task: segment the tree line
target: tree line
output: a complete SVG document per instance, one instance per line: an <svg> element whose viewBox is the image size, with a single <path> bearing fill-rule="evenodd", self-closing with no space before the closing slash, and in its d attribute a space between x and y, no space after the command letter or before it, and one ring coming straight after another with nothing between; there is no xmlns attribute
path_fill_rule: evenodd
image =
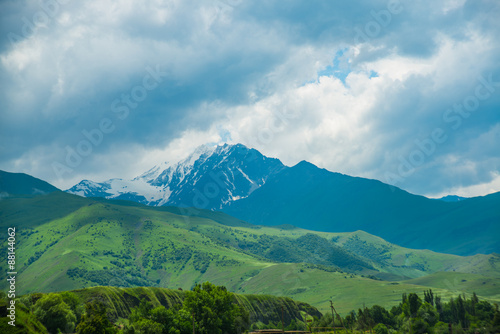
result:
<svg viewBox="0 0 500 334"><path fill-rule="evenodd" d="M357 312L352 311L342 319L337 315L333 317L329 314L320 319L316 319L309 327L343 327L350 332L357 330L364 332L368 331L378 334L396 333L431 334L447 334L451 332L455 334L468 333L500 333L500 312L497 304L492 304L486 301L480 301L475 293L468 299L464 294L445 302L431 290L424 291L423 299L415 293L403 294L401 302L397 305L388 310L378 305L360 308Z"/></svg>
<svg viewBox="0 0 500 334"><path fill-rule="evenodd" d="M359 331L380 334L397 333L428 334L453 333L500 333L500 312L498 306L485 301L480 301L475 292L468 299L464 294L445 302L431 290L424 291L422 298L415 293L403 294L400 303L390 309L375 305L354 310L342 317L332 311L321 318L316 317L310 322L293 319L288 323L250 324L248 311L235 303L234 295L224 287L205 282L197 285L190 291L186 291L183 303L169 308L161 306L154 307L152 303L145 298L137 306L132 309L127 319L120 319L120 326L113 323L108 315L109 305L98 298L94 298L83 304L75 293L70 292L26 295L20 298L19 303L45 327L48 333L107 334L190 334L194 332L198 334L241 334L253 329L273 328L291 330L312 330L316 328L344 327L343 333L352 333ZM1 296L0 300L5 300L5 296Z"/></svg>

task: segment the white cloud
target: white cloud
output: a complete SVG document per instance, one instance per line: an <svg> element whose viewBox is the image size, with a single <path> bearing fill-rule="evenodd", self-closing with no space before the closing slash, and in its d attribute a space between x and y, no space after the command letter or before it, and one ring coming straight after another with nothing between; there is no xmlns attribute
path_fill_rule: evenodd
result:
<svg viewBox="0 0 500 334"><path fill-rule="evenodd" d="M491 181L477 184L469 186L460 186L448 188L438 193L428 194L430 198L440 198L450 194L452 194L463 197L473 197L482 196L494 193L499 191L500 187L500 173L491 172Z"/></svg>
<svg viewBox="0 0 500 334"><path fill-rule="evenodd" d="M475 91L478 76L498 75L500 26L494 16L500 9L485 1L405 2L403 11L366 44L350 46L355 37L355 29L375 20L369 13L387 8L387 1L357 1L340 6L334 2L314 6L304 0L289 3L285 12L280 3L257 3L233 2L222 8L217 4L200 4L193 1L82 1L62 5L49 23L38 27L23 41L3 47L1 52L0 135L0 168L24 171L66 187L79 178L102 180L108 177L135 177L159 161L180 159L201 143L222 141L223 131L229 131L233 142L240 142L291 164L307 160L334 171L384 180L384 173L397 171L400 157L407 157L415 148L415 140L424 140L435 128L450 126L443 123L443 112ZM413 192L431 194L489 184L499 168L490 129L500 122L498 115L499 96L497 91L488 101L483 101L479 112L464 121L459 129L447 132L448 138L414 173L398 185ZM53 161L64 161L66 145L73 147L83 139L82 130L95 128L104 117L111 117L117 127L65 180L57 180L50 166ZM115 119L110 104L142 81L146 67L157 65L169 75L124 121ZM31 18L41 7L18 4L2 5L9 14L5 30L19 32L22 16ZM334 68L339 49L350 57L345 84L336 76L317 76L326 69ZM470 162L470 169L452 168L462 161Z"/></svg>

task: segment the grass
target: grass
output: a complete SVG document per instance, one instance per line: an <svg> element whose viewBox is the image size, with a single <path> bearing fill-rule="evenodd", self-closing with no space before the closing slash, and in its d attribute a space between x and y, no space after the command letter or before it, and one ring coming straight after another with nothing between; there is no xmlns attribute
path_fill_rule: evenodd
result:
<svg viewBox="0 0 500 334"><path fill-rule="evenodd" d="M349 312L365 306L380 305L388 308L398 305L403 293L415 292L423 298L423 292L430 288L445 300L465 292L469 295L474 291L477 286L447 286L445 281L437 277L429 284L415 280L394 282L374 280L356 275L338 272L332 273L317 269L306 269L303 264L280 264L263 270L251 280L243 284L240 291L244 293L260 293L291 296L295 300L300 300L315 306L323 313L330 311L330 300L332 300L337 311L344 316ZM481 300L487 300L493 302L500 302L498 291L493 289L500 283L498 279L490 278L489 283L490 291L477 289L476 292Z"/></svg>
<svg viewBox="0 0 500 334"><path fill-rule="evenodd" d="M309 303L324 312L329 310L329 299L333 299L337 310L342 314L361 307L377 304L387 307L398 304L403 292L422 292L430 287L444 298L475 291L480 297L499 302L500 271L497 267L500 260L499 255L478 255L466 257L400 247L362 231L339 233L315 232L289 226L266 227L251 225L224 214L207 211L193 211L189 216L181 215L187 210L172 208L152 208L133 203L89 199L58 192L49 195L30 198L11 198L0 201L0 228L17 227L16 260L19 293L48 292L80 289L95 286L115 286L122 287L145 286L190 289L197 283L207 281L226 286L231 292L285 296ZM0 267L1 273L6 273L6 261L1 261Z"/></svg>

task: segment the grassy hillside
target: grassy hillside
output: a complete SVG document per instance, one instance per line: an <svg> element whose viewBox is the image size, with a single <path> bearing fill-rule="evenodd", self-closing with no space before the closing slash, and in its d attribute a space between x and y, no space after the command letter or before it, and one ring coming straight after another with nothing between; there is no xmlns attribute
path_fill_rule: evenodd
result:
<svg viewBox="0 0 500 334"><path fill-rule="evenodd" d="M338 272L332 273L322 268L318 268L305 264L281 264L263 270L251 280L244 283L239 291L246 293L253 291L275 295L285 295L290 296L295 300L301 300L315 306L323 313L330 312L330 299L334 301L335 307L339 313L344 315L363 306L382 305L386 307L397 306L401 300L401 295L406 292L415 292L423 299L423 292L430 288L445 300L463 293L469 295L477 289L477 284L471 286L455 285L456 282L467 278L469 274L456 273L452 281L440 280L438 276L429 284L416 281L406 281L394 282L375 280L365 277ZM500 303L498 292L500 280L490 278L481 291L476 293L484 300Z"/></svg>
<svg viewBox="0 0 500 334"><path fill-rule="evenodd" d="M126 287L143 286L190 289L194 284L205 281L225 286L232 292L284 296L305 301L326 312L331 296L336 301L339 312L347 312L363 305L381 304L387 306L398 304L402 291L418 292L433 286L443 297L476 291L481 297L499 301L495 288L499 283L499 255L480 255L465 257L399 247L362 231L347 233L327 233L310 231L289 226L267 227L251 225L221 213L170 208L153 208L127 202L87 199L59 192L32 198L8 198L0 201L0 227L4 229L14 225L17 229L16 259L20 293L47 292L79 289L95 286L108 286ZM451 288L437 281L404 281L419 278L442 271L480 275L488 278L478 291L472 290L478 285L462 285ZM0 262L0 272L6 273L6 260Z"/></svg>
<svg viewBox="0 0 500 334"><path fill-rule="evenodd" d="M409 283L422 286L435 287L452 291L475 291L478 295L489 296L493 299L500 300L500 283L497 279L490 277L474 274L468 274L453 272L439 272L427 276L406 281Z"/></svg>

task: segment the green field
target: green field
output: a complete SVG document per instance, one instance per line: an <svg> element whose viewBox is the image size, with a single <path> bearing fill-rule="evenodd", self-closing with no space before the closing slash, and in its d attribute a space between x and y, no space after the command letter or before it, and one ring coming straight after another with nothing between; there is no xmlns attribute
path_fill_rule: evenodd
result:
<svg viewBox="0 0 500 334"><path fill-rule="evenodd" d="M333 299L339 313L344 314L354 309L377 304L387 307L400 303L402 292L422 292L430 287L445 299L463 293L470 294L475 291L482 299L499 302L500 271L498 255L477 255L467 257L403 248L361 231L346 233L322 233L286 226L268 227L251 225L221 213L173 208L153 208L131 203L82 198L64 193L56 192L45 196L16 198L8 198L0 201L0 217L3 230L14 225L17 229L17 248L18 293L48 292L78 289L95 286L111 286L124 287L145 286L190 289L197 283L206 281L225 286L232 292L284 296L309 303L324 312L329 310L329 300ZM2 261L0 270L5 273L6 261Z"/></svg>

